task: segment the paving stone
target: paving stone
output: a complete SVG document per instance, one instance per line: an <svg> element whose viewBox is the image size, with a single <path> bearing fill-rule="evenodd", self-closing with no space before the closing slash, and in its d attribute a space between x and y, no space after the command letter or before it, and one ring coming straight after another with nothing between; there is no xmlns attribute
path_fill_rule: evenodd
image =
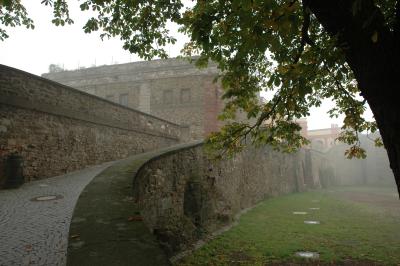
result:
<svg viewBox="0 0 400 266"><path fill-rule="evenodd" d="M292 213L295 215L305 215L308 213L306 212L300 211L296 211Z"/></svg>
<svg viewBox="0 0 400 266"><path fill-rule="evenodd" d="M65 265L68 240L69 227L74 207L79 196L84 187L98 174L113 163L107 163L64 175L46 179L45 183L41 180L28 183L17 189L9 190L0 190L0 265ZM32 198L43 196L47 197L52 195L59 195L63 197L47 201L31 201Z"/></svg>
<svg viewBox="0 0 400 266"><path fill-rule="evenodd" d="M300 251L295 253L295 256L304 258L309 259L317 259L319 258L319 254L317 252L301 251Z"/></svg>
<svg viewBox="0 0 400 266"><path fill-rule="evenodd" d="M320 224L320 222L318 221L313 221L309 220L311 221L304 221L305 224L309 224L313 225Z"/></svg>

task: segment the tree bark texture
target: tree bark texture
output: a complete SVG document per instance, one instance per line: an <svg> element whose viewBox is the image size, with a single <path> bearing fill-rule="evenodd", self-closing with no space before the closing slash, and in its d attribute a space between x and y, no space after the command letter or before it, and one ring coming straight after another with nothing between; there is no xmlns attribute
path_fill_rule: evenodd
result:
<svg viewBox="0 0 400 266"><path fill-rule="evenodd" d="M400 194L400 98L397 96L400 92L400 35L398 26L391 30L386 24L385 19L380 9L376 7L373 0L364 0L360 1L354 0L303 0L303 4L313 13L329 35L338 39L338 46L344 53L347 62L353 71L362 95L367 101L375 117L383 142L388 154L390 165L395 177L397 188ZM399 23L400 13L396 21Z"/></svg>

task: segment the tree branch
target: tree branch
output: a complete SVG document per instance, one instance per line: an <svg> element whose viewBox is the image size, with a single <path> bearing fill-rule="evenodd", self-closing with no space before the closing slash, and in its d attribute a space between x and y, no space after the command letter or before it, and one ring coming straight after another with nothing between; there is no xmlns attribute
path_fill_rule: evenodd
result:
<svg viewBox="0 0 400 266"><path fill-rule="evenodd" d="M398 43L399 41L400 43L400 0L398 0L396 1L395 16L395 20L394 31L395 37Z"/></svg>
<svg viewBox="0 0 400 266"><path fill-rule="evenodd" d="M269 112L263 113L261 115L257 120L257 121L254 125L250 126L245 126L240 128L231 134L234 135L237 133L239 133L234 139L229 142L233 143L239 140L241 141L246 139L247 135L253 130L256 128L259 128L264 120L273 114L277 106L282 99L282 98L283 97L279 96L274 103ZM223 156L228 152L228 148L225 148L219 155L219 156ZM245 130L241 133L239 132L243 130Z"/></svg>
<svg viewBox="0 0 400 266"><path fill-rule="evenodd" d="M281 18L285 16L285 13L284 13L280 15L273 20L276 22L278 22ZM291 1L288 5L288 7L290 7L296 2L298 1L296 0Z"/></svg>
<svg viewBox="0 0 400 266"><path fill-rule="evenodd" d="M337 80L334 76L332 77L337 88L345 94L349 99L353 99L353 97L342 85L339 80ZM324 62L324 66L325 70L329 73L333 71L330 71L330 70L326 64L326 62Z"/></svg>
<svg viewBox="0 0 400 266"><path fill-rule="evenodd" d="M301 41L298 53L294 60L294 64L298 63L299 60L304 50L305 45L308 44L311 46L314 46L314 43L309 36L308 31L310 25L311 19L310 13L309 11L303 3L303 23L301 31Z"/></svg>

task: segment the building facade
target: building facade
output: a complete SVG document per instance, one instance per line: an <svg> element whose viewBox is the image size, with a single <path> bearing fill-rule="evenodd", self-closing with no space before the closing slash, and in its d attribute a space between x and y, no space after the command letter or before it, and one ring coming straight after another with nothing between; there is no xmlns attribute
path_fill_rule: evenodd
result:
<svg viewBox="0 0 400 266"><path fill-rule="evenodd" d="M43 77L120 104L129 108L135 109L182 125L187 125L190 129L190 139L202 139L211 132L216 131L220 128L221 124L217 117L223 107L221 97L222 93L221 84L213 81L218 74L217 66L213 65L201 70L184 59L167 59L94 67L70 71L65 71L42 74Z"/></svg>
<svg viewBox="0 0 400 266"><path fill-rule="evenodd" d="M336 124L331 124L330 128L317 129L313 130L308 130L307 133L307 139L310 140L311 144L311 148L319 150L327 150L333 147L337 141L336 139L338 138L341 131L340 127Z"/></svg>
<svg viewBox="0 0 400 266"><path fill-rule="evenodd" d="M331 124L331 128L326 128L311 130L308 129L308 124L306 118L302 118L295 121L301 128L300 134L311 142L308 146L309 148L321 151L326 151L330 149L337 144L338 141L336 139L338 138L341 131L340 127L336 124Z"/></svg>

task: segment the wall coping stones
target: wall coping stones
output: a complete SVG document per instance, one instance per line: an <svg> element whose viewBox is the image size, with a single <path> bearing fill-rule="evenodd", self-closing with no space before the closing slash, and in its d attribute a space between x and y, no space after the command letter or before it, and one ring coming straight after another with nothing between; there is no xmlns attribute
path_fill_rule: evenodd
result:
<svg viewBox="0 0 400 266"><path fill-rule="evenodd" d="M175 140L179 140L179 138L162 132L158 132L142 129L135 127L130 126L126 124L99 116L95 116L82 113L78 111L65 109L61 107L56 107L52 105L44 103L39 103L30 101L21 97L2 96L0 99L0 104L9 105L14 107L36 111L53 115L60 116L76 120L78 120L94 124L135 132L153 136L162 137ZM179 127L185 127L184 125Z"/></svg>
<svg viewBox="0 0 400 266"><path fill-rule="evenodd" d="M158 117L147 113L142 112L138 110L118 104L100 97L85 92L68 86L62 84L46 78L35 75L31 73L4 65L0 63L0 73L2 72L6 73L7 72L13 72L19 75L22 75L33 79L39 82L46 83L58 87L60 87L70 92L79 94L85 97L88 97L95 100L105 102L106 104L115 106L119 108L125 109L138 114L153 118L153 119L168 123L175 126L180 127L187 127L178 124ZM5 97L3 94L1 98Z"/></svg>

